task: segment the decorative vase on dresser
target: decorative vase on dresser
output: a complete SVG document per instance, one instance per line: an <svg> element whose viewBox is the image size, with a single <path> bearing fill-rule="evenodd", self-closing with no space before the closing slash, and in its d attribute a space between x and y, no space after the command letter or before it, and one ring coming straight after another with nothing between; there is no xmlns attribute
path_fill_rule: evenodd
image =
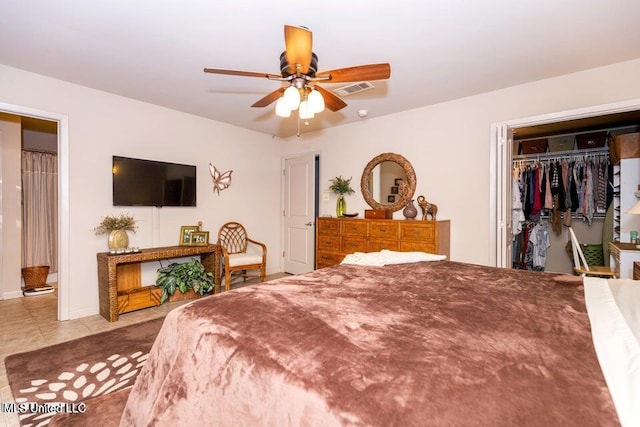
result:
<svg viewBox="0 0 640 427"><path fill-rule="evenodd" d="M375 252L385 249L397 251L421 251L436 254L450 255L450 220L428 221L410 221L386 219L323 218L319 217L316 224L316 268L321 268L339 264L345 255L356 252Z"/></svg>
<svg viewBox="0 0 640 427"><path fill-rule="evenodd" d="M128 246L128 235L126 230L119 229L117 230L113 230L109 233L108 242L108 247L110 251L116 251L119 249L126 249Z"/></svg>
<svg viewBox="0 0 640 427"><path fill-rule="evenodd" d="M403 212L402 212L406 219L414 219L417 215L417 209L414 204L414 199L412 199L406 206L403 210Z"/></svg>
<svg viewBox="0 0 640 427"><path fill-rule="evenodd" d="M346 199L345 199L343 194L340 194L337 199L336 204L336 216L339 217L343 217L343 216L346 212Z"/></svg>

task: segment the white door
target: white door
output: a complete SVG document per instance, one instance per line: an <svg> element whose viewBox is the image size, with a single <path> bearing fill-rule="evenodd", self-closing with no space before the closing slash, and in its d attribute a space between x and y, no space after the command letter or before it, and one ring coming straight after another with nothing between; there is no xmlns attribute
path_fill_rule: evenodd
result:
<svg viewBox="0 0 640 427"><path fill-rule="evenodd" d="M286 273L297 274L309 272L314 269L315 225L315 154L310 154L285 160L284 177L284 268Z"/></svg>
<svg viewBox="0 0 640 427"><path fill-rule="evenodd" d="M497 267L512 268L512 199L512 172L511 167L513 140L513 130L510 126L504 125L495 128L496 132L498 133L496 137L498 142L496 153L497 157L498 173L496 186L497 198Z"/></svg>

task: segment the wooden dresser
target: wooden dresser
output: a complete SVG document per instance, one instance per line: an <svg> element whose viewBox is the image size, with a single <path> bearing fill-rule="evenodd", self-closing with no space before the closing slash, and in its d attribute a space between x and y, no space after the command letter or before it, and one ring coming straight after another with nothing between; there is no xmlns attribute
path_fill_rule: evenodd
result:
<svg viewBox="0 0 640 427"><path fill-rule="evenodd" d="M421 251L450 256L450 220L437 221L376 219L329 218L318 218L316 224L316 268L321 268L341 263L345 255L355 252L375 252L384 249L399 251Z"/></svg>

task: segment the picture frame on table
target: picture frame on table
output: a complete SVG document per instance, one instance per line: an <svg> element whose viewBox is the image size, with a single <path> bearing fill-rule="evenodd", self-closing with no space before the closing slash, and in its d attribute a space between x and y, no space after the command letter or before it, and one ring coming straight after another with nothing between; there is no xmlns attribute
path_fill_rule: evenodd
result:
<svg viewBox="0 0 640 427"><path fill-rule="evenodd" d="M205 246L209 245L209 231L195 231L190 233L190 245L193 246Z"/></svg>
<svg viewBox="0 0 640 427"><path fill-rule="evenodd" d="M199 230L199 226L195 225L196 226L189 225L187 226L181 226L180 235L179 245L182 246L190 246L191 244L191 234L194 232L198 232Z"/></svg>

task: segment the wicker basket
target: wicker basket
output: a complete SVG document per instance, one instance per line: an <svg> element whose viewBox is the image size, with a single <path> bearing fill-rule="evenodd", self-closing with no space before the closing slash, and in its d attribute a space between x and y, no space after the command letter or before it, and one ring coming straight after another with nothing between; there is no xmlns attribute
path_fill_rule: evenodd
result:
<svg viewBox="0 0 640 427"><path fill-rule="evenodd" d="M22 268L22 274L25 284L25 289L30 289L37 288L45 286L50 267L51 266L35 266L31 267Z"/></svg>

